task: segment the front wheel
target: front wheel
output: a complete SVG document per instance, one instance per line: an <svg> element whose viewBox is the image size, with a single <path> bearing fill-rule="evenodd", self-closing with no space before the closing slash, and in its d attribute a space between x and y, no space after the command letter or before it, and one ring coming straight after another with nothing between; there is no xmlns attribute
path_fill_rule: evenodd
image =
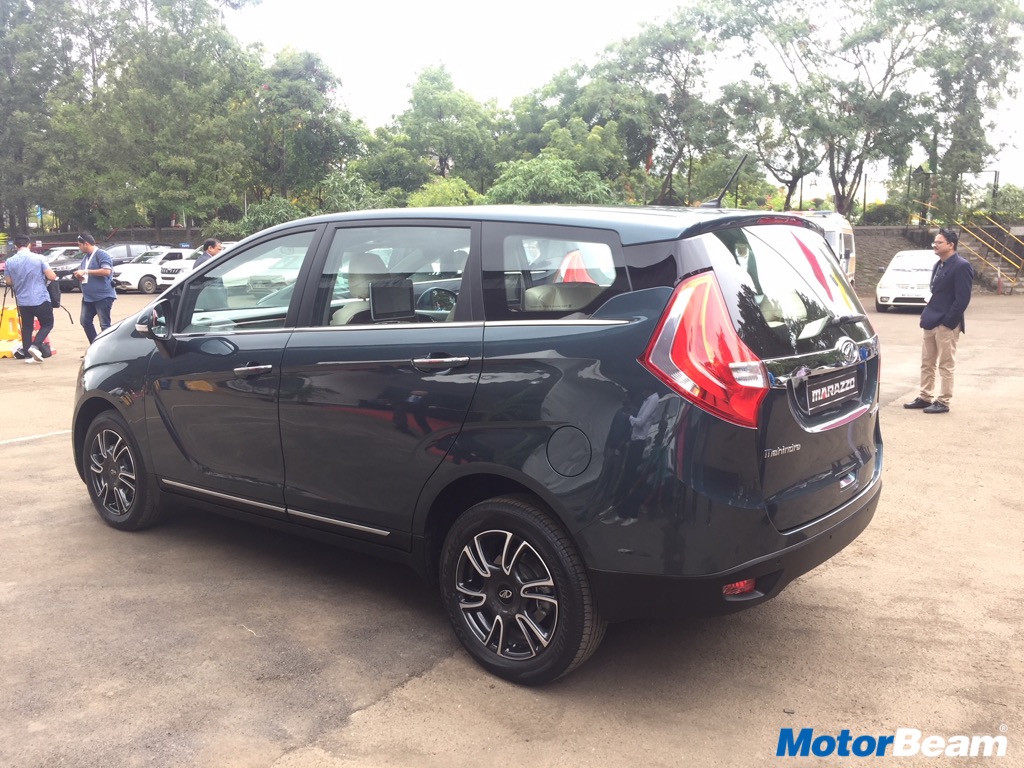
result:
<svg viewBox="0 0 1024 768"><path fill-rule="evenodd" d="M543 511L529 501L516 497L497 497L472 506L455 523L445 539L440 562L440 590L453 628L462 645L487 671L512 682L529 685L545 684L573 670L593 654L602 640L606 626L598 614L584 564L569 536Z"/></svg>
<svg viewBox="0 0 1024 768"><path fill-rule="evenodd" d="M86 484L91 500L104 521L113 527L123 530L137 530L157 524L163 516L151 480L146 472L141 452L127 425L118 413L106 412L98 415L89 426L82 460Z"/></svg>
<svg viewBox="0 0 1024 768"><path fill-rule="evenodd" d="M881 304L876 298L875 303L875 308L878 313L884 313L889 309L888 305Z"/></svg>
<svg viewBox="0 0 1024 768"><path fill-rule="evenodd" d="M138 286L140 291L145 294L151 294L155 292L157 288L157 284L155 278L151 276L144 276L139 282Z"/></svg>

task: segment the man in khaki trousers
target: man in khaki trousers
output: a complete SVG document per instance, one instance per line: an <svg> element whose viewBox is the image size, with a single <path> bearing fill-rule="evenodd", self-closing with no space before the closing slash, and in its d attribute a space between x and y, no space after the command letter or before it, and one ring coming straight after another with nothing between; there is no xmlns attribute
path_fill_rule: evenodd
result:
<svg viewBox="0 0 1024 768"><path fill-rule="evenodd" d="M939 259L933 270L931 281L931 297L922 313L920 324L924 331L919 397L903 406L908 409L919 409L928 414L949 413L953 391L956 349L960 334L965 330L964 313L970 301L974 274L973 266L957 253L958 235L951 229L940 229L933 240L932 247ZM936 372L938 373L939 387L936 394Z"/></svg>

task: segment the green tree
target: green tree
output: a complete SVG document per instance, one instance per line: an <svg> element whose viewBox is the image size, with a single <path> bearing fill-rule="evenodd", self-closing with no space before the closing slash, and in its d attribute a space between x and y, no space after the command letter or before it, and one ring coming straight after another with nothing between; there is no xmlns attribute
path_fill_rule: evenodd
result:
<svg viewBox="0 0 1024 768"><path fill-rule="evenodd" d="M203 0L178 0L153 6L146 27L137 30L122 55L127 65L110 77L106 89L108 104L98 120L104 127L97 135L102 147L102 168L96 175L105 194L103 202L111 226L126 225L142 219L160 227L173 216L201 220L212 218L227 205L241 206L246 172L244 143L245 127L239 111L246 74L254 64L232 40L211 6Z"/></svg>
<svg viewBox="0 0 1024 768"><path fill-rule="evenodd" d="M371 186L383 192L397 205L403 204L407 196L427 183L434 175L432 162L414 150L408 136L380 127L368 140L366 154L350 163L351 171Z"/></svg>
<svg viewBox="0 0 1024 768"><path fill-rule="evenodd" d="M494 138L495 115L466 93L455 88L452 78L444 67L432 67L423 71L413 85L409 108L397 118L398 127L408 137L410 149L430 159L436 174L445 178L454 173L482 190L493 180L496 147Z"/></svg>
<svg viewBox="0 0 1024 768"><path fill-rule="evenodd" d="M660 204L690 203L694 198L692 184L695 167L702 155L710 151L724 152L730 145L727 114L707 99L705 70L719 51L717 14L711 6L701 3L692 7L681 8L673 19L661 25L649 25L637 36L612 47L606 57L590 74L603 82L591 94L599 92L610 116L618 116L628 109L637 110L643 118L631 120L635 130L647 133L637 137L635 146L649 147L645 164L648 169L654 168L664 180L654 202ZM682 190L676 190L677 177L682 177Z"/></svg>
<svg viewBox="0 0 1024 768"><path fill-rule="evenodd" d="M303 217L304 212L289 200L281 196L273 195L262 201L251 204L242 219L240 228L243 237L267 228Z"/></svg>
<svg viewBox="0 0 1024 768"><path fill-rule="evenodd" d="M64 25L71 12L71 6L62 0L31 2L27 0L1 0L0 5L0 149L0 209L12 230L27 231L33 179L44 160L38 150L44 139L50 116L50 93L60 87L71 77L69 58L73 43Z"/></svg>
<svg viewBox="0 0 1024 768"><path fill-rule="evenodd" d="M461 206L474 205L483 198L463 179L455 177L446 179L442 178L434 178L420 189L408 196L408 207L449 206Z"/></svg>
<svg viewBox="0 0 1024 768"><path fill-rule="evenodd" d="M583 171L571 160L546 153L536 158L507 162L499 166L500 176L487 193L487 201L491 203L524 204L530 203L607 204L615 202L612 189L593 171Z"/></svg>
<svg viewBox="0 0 1024 768"><path fill-rule="evenodd" d="M334 106L333 96L340 83L316 54L286 49L277 56L274 64L265 70L256 84L246 104L254 128L250 131L247 148L252 165L253 193L257 201L272 195L288 196L314 189L329 170L342 168L347 161L361 155L366 137L365 127Z"/></svg>
<svg viewBox="0 0 1024 768"><path fill-rule="evenodd" d="M986 136L991 123L988 117L1006 94L1009 77L1019 70L1021 62L1021 36L1024 14L1019 4L1011 0L969 0L943 3L930 10L937 32L919 58L920 64L930 75L934 90L924 98L930 126L929 158L932 167L938 169L939 204L944 218L955 218L967 179L983 170L995 151Z"/></svg>
<svg viewBox="0 0 1024 768"><path fill-rule="evenodd" d="M386 195L367 184L360 176L342 171L335 171L328 175L321 185L322 198L321 205L322 212L336 212L382 208L389 206L389 199Z"/></svg>
<svg viewBox="0 0 1024 768"><path fill-rule="evenodd" d="M807 126L823 150L838 212L847 213L852 209L868 163L887 160L891 168L904 168L916 142L930 134L931 167L940 167L940 154L944 163L940 185L948 187L946 198L955 197L957 180L965 170L980 170L980 163L991 153L978 117L1005 92L1006 76L1019 62L1020 11L1011 0L876 0L867 4L839 4L817 0L795 6L782 0L729 0L724 25L739 39L753 43L763 54L753 57L760 69L766 57L779 63L773 71L773 82L786 82L808 106L807 118L797 123ZM930 74L942 95L940 103L926 99L916 86L922 74Z"/></svg>
<svg viewBox="0 0 1024 768"><path fill-rule="evenodd" d="M723 206L741 208L768 208L775 193L775 187L767 182L763 171L756 159L749 156L737 158L731 154L727 156L710 152L703 155L693 166L691 187L695 196L694 203L717 199L721 194Z"/></svg>
<svg viewBox="0 0 1024 768"><path fill-rule="evenodd" d="M784 199L779 204L781 210L791 210L793 197L802 180L820 167L825 154L817 136L811 128L812 117L809 113L809 101L801 88L794 92L788 85L770 82L768 70L762 69L756 71L758 82L739 82L726 85L722 100L730 117L735 139L740 144L750 143L757 159L764 167L785 189Z"/></svg>

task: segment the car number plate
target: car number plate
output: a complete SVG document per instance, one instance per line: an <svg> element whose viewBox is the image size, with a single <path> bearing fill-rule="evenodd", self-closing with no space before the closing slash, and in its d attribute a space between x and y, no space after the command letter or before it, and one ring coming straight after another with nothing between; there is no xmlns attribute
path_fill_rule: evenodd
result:
<svg viewBox="0 0 1024 768"><path fill-rule="evenodd" d="M825 409L860 395L859 384L858 368L854 367L839 373L820 376L809 379L806 386L807 410L812 413Z"/></svg>

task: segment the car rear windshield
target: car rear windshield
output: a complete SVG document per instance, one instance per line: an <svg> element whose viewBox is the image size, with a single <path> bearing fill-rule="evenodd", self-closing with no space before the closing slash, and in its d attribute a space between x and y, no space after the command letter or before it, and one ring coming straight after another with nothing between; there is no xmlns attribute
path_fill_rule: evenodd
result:
<svg viewBox="0 0 1024 768"><path fill-rule="evenodd" d="M709 254L737 331L749 348L762 359L804 354L833 348L840 337L851 333L849 325L840 326L828 323L832 318L861 314L863 309L831 256L825 240L813 230L801 227L775 224L730 229L704 235L698 238Z"/></svg>

